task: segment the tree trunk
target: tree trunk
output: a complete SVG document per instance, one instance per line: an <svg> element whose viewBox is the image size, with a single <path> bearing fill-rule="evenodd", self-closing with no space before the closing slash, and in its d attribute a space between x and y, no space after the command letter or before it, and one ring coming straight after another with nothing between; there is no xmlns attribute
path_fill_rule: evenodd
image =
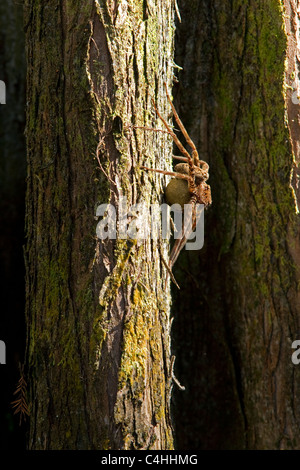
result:
<svg viewBox="0 0 300 470"><path fill-rule="evenodd" d="M198 147L201 156L209 162L213 204L205 220L205 246L198 256L182 255L175 270L176 277L182 288L179 294L174 289L174 343L178 358L176 372L180 380L187 388L187 393L176 392L174 408L177 440L180 448L224 449L299 449L299 391L300 369L291 362L292 341L299 338L300 301L299 296L299 226L297 172L299 157L299 105L291 104L291 82L298 76L295 43L299 28L295 2L286 0L284 12L279 0L240 2L195 0L191 1L179 0L182 22L177 29L175 62L183 67L176 92L177 108ZM285 102L288 110L288 129L286 122ZM287 41L285 22L290 34ZM285 59L288 69L285 76Z"/></svg>
<svg viewBox="0 0 300 470"><path fill-rule="evenodd" d="M146 163L159 168L171 167L172 143L166 134L143 131L132 126L158 127L151 97L167 118L170 112L162 82L170 88L173 76L173 10L171 0L135 1L54 1L49 5L41 0L25 0L25 21L27 52L27 126L28 174L26 228L28 352L27 366L30 379L30 449L171 449L173 444L169 407L171 386L170 329L170 293L164 289L165 269L159 252L167 256L168 245L166 241L126 239L97 239L96 234L96 209L100 204L109 203L119 210L121 197L126 197L129 206L142 201L150 202L161 201L163 185L161 176L142 173L138 166Z"/></svg>
<svg viewBox="0 0 300 470"><path fill-rule="evenodd" d="M133 126L158 127L151 96L166 118L170 112L162 82L171 88L173 73L173 1L91 1L81 7L75 2L56 2L50 7L40 0L26 0L25 13L27 44L27 128L28 174L26 234L28 350L27 355L31 408L29 449L171 449L173 444L169 405L172 385L172 361L170 353L170 292L164 288L166 275L163 258L167 258L168 243L159 240L99 239L96 235L98 205L110 202L116 209L120 228L121 200L126 196L129 207L138 202L161 202L165 180L161 175L142 173L138 167L171 168L172 145L167 134L144 131ZM299 339L299 197L298 174L299 151L297 42L298 20L295 0L270 0L242 2L195 0L180 0L175 62L182 66L175 92L180 115L204 160L209 161L213 203L205 218L205 247L198 253L181 253L174 271L182 290L173 290L176 374L187 391L175 391L173 408L177 449L299 449L299 368L291 362L293 340Z"/></svg>

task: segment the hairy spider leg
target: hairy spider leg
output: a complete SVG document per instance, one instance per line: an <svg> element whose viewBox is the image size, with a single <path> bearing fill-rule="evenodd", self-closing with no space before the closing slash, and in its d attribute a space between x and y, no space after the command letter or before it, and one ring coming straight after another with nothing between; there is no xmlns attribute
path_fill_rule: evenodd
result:
<svg viewBox="0 0 300 470"><path fill-rule="evenodd" d="M197 203L196 196L193 195L189 204L192 204L192 216L187 225L181 232L179 238L175 242L171 251L169 261L169 266L171 270L176 261L181 251L184 247L191 233L195 231L197 224L199 220L199 215L198 217L196 209Z"/></svg>
<svg viewBox="0 0 300 470"><path fill-rule="evenodd" d="M174 176L174 177L190 181L190 176L186 175L181 173L168 171L156 169L150 168L143 166L142 166L139 168L146 170L159 173L166 175Z"/></svg>
<svg viewBox="0 0 300 470"><path fill-rule="evenodd" d="M185 148L176 135L161 115L156 106L154 100L151 101L158 116L161 120L178 148L185 157L172 156L174 158L188 163L189 167L189 175L187 175L180 173L154 169L143 166L141 168L146 170L176 177L188 181L188 186L191 193L191 199L189 204L192 204L192 214L190 219L182 231L180 238L177 239L172 249L170 256L168 273L172 272L172 268L178 257L181 251L185 245L190 235L195 229L198 222L197 212L196 208L199 197L195 182L195 170L194 165L201 168L200 164L204 164L205 169L208 169L208 165L206 162L200 161L196 147L190 138L174 107L168 92L166 84L164 84L166 88L167 97L172 109L176 121L188 144L192 150L192 157ZM156 129L144 128L148 130L167 132L162 130Z"/></svg>
<svg viewBox="0 0 300 470"><path fill-rule="evenodd" d="M150 131L157 132L161 132L169 135L171 133L167 130L159 129L146 127L144 126L133 126L134 129L138 129ZM186 157L181 156L177 156L173 155L172 158L188 163L189 159Z"/></svg>
<svg viewBox="0 0 300 470"><path fill-rule="evenodd" d="M143 126L133 126L134 129L140 129L150 131L157 132L161 132L166 134L170 134L169 133L167 130L152 128L147 127Z"/></svg>
<svg viewBox="0 0 300 470"><path fill-rule="evenodd" d="M188 159L186 157L178 156L173 155L172 158L175 159L188 163Z"/></svg>
<svg viewBox="0 0 300 470"><path fill-rule="evenodd" d="M189 135L182 122L175 108L168 92L167 86L165 82L164 81L164 85L166 90L166 95L168 100L170 104L176 121L178 125L186 140L187 144L191 147L192 151L192 155L194 162L197 166L200 166L200 162L198 154L198 152L194 143L189 136Z"/></svg>
<svg viewBox="0 0 300 470"><path fill-rule="evenodd" d="M170 134L178 148L183 154L187 159L189 166L190 177L189 180L189 188L192 194L196 194L195 179L194 163L192 158L188 152L182 144L176 135L165 120L161 115L156 106L154 100L152 100L153 105L156 112L158 116L161 120Z"/></svg>
<svg viewBox="0 0 300 470"><path fill-rule="evenodd" d="M150 131L157 132L161 132L169 135L171 133L167 130L159 129L146 127L144 126L133 126L134 129L138 129ZM172 155L172 158L188 163L189 159L187 157L179 156Z"/></svg>

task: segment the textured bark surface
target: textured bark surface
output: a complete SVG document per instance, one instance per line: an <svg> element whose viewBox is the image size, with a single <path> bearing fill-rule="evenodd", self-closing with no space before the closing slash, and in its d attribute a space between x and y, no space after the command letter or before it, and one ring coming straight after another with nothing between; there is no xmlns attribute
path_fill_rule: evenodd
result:
<svg viewBox="0 0 300 470"><path fill-rule="evenodd" d="M152 95L163 115L170 116L162 81L171 86L173 75L173 1L89 1L81 7L74 1L52 2L51 6L40 0L27 0L25 24L27 37L28 86L27 133L28 161L27 221L27 270L28 366L31 379L31 417L29 447L33 449L152 448L167 449L173 446L169 407L171 384L169 293L163 288L165 272L160 256L159 242L127 240L98 241L96 235L95 208L101 203L113 203L118 209L121 196L127 196L129 204L160 201L165 180L159 175L142 173L138 167L142 164L156 168L171 167L172 144L165 134L133 129L132 125L158 127L151 100ZM292 341L299 338L299 215L298 211L299 105L291 100L297 90L297 79L298 3L294 1L264 0L259 1L179 0L182 22L178 24L175 62L182 67L175 90L178 112L197 146L202 159L209 161L213 203L205 218L205 247L198 253L181 253L174 272L182 290L173 290L176 374L186 391L175 391L173 408L177 449L299 449L299 394L300 368L291 363ZM162 251L166 256L167 244L162 243Z"/></svg>
<svg viewBox="0 0 300 470"><path fill-rule="evenodd" d="M294 191L295 191L297 207L300 201L299 172L300 150L300 126L299 115L300 93L300 74L298 53L300 42L300 6L298 1L294 0L290 0L288 1L284 1L285 15L285 28L287 36L287 50L286 73L286 96L287 120L290 132L294 158L294 163L291 182Z"/></svg>
<svg viewBox="0 0 300 470"><path fill-rule="evenodd" d="M161 200L163 182L161 177L143 174L138 165L146 163L163 168L171 162L171 143L165 134L132 129L133 125L157 127L157 120L153 113L152 96L166 117L170 112L163 88L163 80L170 86L173 75L173 10L170 1L88 1L83 3L72 1L54 1L50 5L40 0L27 0L25 10L28 73L27 102L28 189L27 194L27 276L28 364L31 386L30 449L120 449L143 448L170 449L173 445L169 408L171 384L170 371L170 325L169 318L170 294L163 289L165 270L159 257L159 241L115 240L97 240L96 235L96 207L102 203L111 203L118 208L121 195L126 197L129 205L143 201L149 203ZM165 241L161 248L165 254L168 246Z"/></svg>
<svg viewBox="0 0 300 470"><path fill-rule="evenodd" d="M177 108L199 149L201 156L209 162L213 204L206 217L204 249L196 256L181 255L175 275L182 288L180 293L174 292L174 330L176 338L177 376L188 392L175 392L174 408L178 446L182 448L218 449L222 448L277 449L299 448L299 396L300 368L291 363L292 341L299 338L300 329L299 276L299 217L297 206L296 175L291 186L291 173L297 174L299 124L298 119L299 105L296 110L297 120L294 124L288 112L290 128L296 128L294 147L296 161L294 161L285 107L285 101L288 106L292 91L286 87L285 65L297 75L294 36L300 32L295 26L297 18L296 2L285 2L294 17L284 17L281 2L273 0L254 2L229 1L182 0L178 3L183 23L178 24L175 60L182 68L177 89ZM290 42L294 44L294 54L288 46L284 21L292 26ZM294 77L288 76L288 86Z"/></svg>

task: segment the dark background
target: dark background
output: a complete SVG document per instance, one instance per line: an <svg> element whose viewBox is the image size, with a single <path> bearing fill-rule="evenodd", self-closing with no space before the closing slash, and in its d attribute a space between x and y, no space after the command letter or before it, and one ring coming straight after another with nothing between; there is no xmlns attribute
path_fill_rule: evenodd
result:
<svg viewBox="0 0 300 470"><path fill-rule="evenodd" d="M25 333L24 308L24 260L23 255L26 166L25 138L24 134L25 118L25 48L22 15L22 3L2 0L0 4L0 79L6 83L6 105L0 105L0 295L1 303L0 326L0 339L6 343L6 365L0 365L0 450L22 449L25 445L26 424L19 425L19 417L14 415L11 403L15 398L14 394L20 375L19 365L23 363L26 332Z"/></svg>

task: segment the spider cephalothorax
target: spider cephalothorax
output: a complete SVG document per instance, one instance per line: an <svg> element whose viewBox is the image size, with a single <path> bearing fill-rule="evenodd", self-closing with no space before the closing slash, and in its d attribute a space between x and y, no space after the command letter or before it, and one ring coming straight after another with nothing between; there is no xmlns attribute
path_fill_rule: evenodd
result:
<svg viewBox="0 0 300 470"><path fill-rule="evenodd" d="M178 204L184 209L184 204L189 204L193 193L191 191L188 184L189 180L183 179L177 176L171 179L165 190L166 199L169 205ZM207 163L201 160L199 161L202 167L195 167L195 174L194 178L195 182L195 195L197 199L197 203L203 204L207 207L211 202L210 187L206 183L209 176L208 171L209 168ZM180 163L174 166L174 172L183 175L189 176L190 172L188 163Z"/></svg>
<svg viewBox="0 0 300 470"><path fill-rule="evenodd" d="M168 171L150 168L143 166L141 168L148 171L152 171L166 175L173 176L166 188L165 193L168 204L172 205L177 203L183 208L185 204L192 204L192 219L188 227L184 227L180 238L175 242L170 255L169 268L171 270L180 252L186 243L189 236L195 229L198 221L196 208L197 204L203 204L206 209L212 202L210 186L206 182L209 177L209 165L204 161L199 159L198 153L194 143L190 138L173 105L165 84L167 97L170 104L176 121L187 143L192 149L191 154L187 151L172 129L161 115L153 102L154 107L157 113L167 130L167 132L171 137L183 156L173 156L173 158L181 161L184 163L179 163L174 167L174 171Z"/></svg>

